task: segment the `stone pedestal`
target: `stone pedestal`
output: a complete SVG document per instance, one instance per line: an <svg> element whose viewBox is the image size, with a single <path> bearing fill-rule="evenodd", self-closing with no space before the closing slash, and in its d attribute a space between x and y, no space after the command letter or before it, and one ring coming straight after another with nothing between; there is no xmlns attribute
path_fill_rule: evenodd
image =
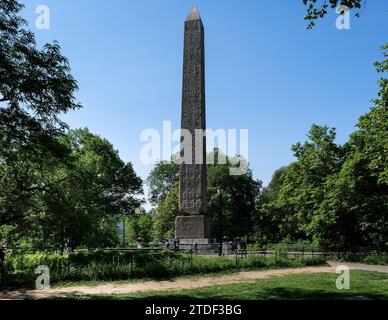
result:
<svg viewBox="0 0 388 320"><path fill-rule="evenodd" d="M181 241L185 239L203 239L210 238L210 222L208 217L203 215L195 215L191 216L178 216L176 219L176 230L175 234Z"/></svg>

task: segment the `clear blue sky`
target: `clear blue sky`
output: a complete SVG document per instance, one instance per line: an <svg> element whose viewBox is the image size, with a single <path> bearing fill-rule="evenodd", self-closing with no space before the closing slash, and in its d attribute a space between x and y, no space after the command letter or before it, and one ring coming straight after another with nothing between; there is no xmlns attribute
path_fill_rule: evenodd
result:
<svg viewBox="0 0 388 320"><path fill-rule="evenodd" d="M207 124L209 128L249 128L249 158L255 177L268 183L275 169L292 161L291 144L305 140L306 134L313 123L330 125L337 128L339 143L343 143L352 131L360 115L367 112L377 91L377 75L372 64L381 58L379 47L388 40L388 2L384 0L367 1L367 6L359 18L351 17L351 29L339 31L335 27L336 15L332 12L311 31L307 31L302 0L291 1L225 0L196 0L206 30ZM133 162L135 169L144 179L152 167L141 165L139 154L142 144L138 138L144 128L161 128L163 120L172 120L176 129L180 124L183 36L183 22L193 3L185 0L81 0L29 0L23 13L30 22L31 28L36 34L39 44L54 40L59 41L64 53L70 60L73 74L80 87L77 97L85 108L68 114L63 118L74 128L85 127L111 141L124 160ZM51 28L48 32L34 29L35 7L45 3L51 10Z"/></svg>

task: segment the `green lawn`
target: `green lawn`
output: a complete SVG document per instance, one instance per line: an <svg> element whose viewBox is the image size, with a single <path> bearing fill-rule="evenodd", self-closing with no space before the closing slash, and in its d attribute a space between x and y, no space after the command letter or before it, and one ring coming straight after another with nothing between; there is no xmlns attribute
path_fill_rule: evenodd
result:
<svg viewBox="0 0 388 320"><path fill-rule="evenodd" d="M338 275L334 273L308 274L295 275L265 279L261 279L254 282L235 284L221 285L188 290L160 292L146 292L122 295L102 296L90 296L80 298L82 299L117 299L121 300L138 299L226 299L230 300L247 299L252 300L295 299L342 299L362 296L373 299L388 299L388 274L373 272L352 270L350 274L350 290L339 290L336 288L335 281Z"/></svg>

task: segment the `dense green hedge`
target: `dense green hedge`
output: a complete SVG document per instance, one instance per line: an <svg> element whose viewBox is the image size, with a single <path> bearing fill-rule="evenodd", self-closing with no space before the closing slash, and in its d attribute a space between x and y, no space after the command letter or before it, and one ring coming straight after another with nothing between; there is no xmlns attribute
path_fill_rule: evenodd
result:
<svg viewBox="0 0 388 320"><path fill-rule="evenodd" d="M102 280L107 281L140 278L155 278L174 277L179 275L200 274L233 270L261 268L288 267L299 267L307 265L315 265L324 263L324 259L318 258L301 260L297 259L290 259L282 256L262 258L255 255L250 255L244 258L226 257L217 257L193 256L165 251L151 253L139 251L134 252L110 251L96 250L98 251L82 251L68 255L55 253L13 254L7 254L5 262L6 276L5 285L14 285L33 286L36 278L35 270L38 265L45 265L50 268L51 284L62 282L73 281Z"/></svg>

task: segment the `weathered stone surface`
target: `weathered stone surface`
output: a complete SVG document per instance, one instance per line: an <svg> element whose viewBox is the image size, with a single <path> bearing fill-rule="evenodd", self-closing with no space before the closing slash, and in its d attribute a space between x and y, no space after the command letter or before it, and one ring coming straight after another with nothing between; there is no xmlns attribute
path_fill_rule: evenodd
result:
<svg viewBox="0 0 388 320"><path fill-rule="evenodd" d="M178 216L176 219L176 236L182 239L201 239L210 237L210 224L208 216L198 215L194 215L192 216Z"/></svg>
<svg viewBox="0 0 388 320"><path fill-rule="evenodd" d="M183 80L182 105L182 116L181 121L182 135L181 148L183 151L182 157L187 160L186 153L188 150L192 151L188 161L181 164L180 171L179 207L181 216L176 218L176 236L183 240L182 245L186 245L190 246L192 244L184 244L186 240L199 243L199 241L191 241L194 239L202 239L201 242L206 242L206 238L210 238L210 224L209 219L206 215L207 209L207 185L206 162L206 139L204 135L196 138L196 131L206 129L205 98L205 66L204 43L204 27L197 9L194 6L186 19L184 29L184 47ZM184 137L183 130L190 132L191 136L189 141L185 141Z"/></svg>
<svg viewBox="0 0 388 320"><path fill-rule="evenodd" d="M207 210L206 159L206 139L204 136L197 140L202 143L201 147L196 144L195 133L196 129L200 129L205 130L206 126L205 115L205 69L204 46L204 28L196 7L193 7L185 22L184 37L184 53L183 76L182 111L181 128L188 130L191 134L191 141L181 141L183 151L184 150L192 149L191 161L181 164L180 169L180 189L179 206L181 215L205 215ZM197 155L203 159L202 163L198 163L198 157Z"/></svg>
<svg viewBox="0 0 388 320"><path fill-rule="evenodd" d="M218 244L215 239L205 238L201 238L199 239L181 239L180 241L179 250L188 251L193 250L191 251L195 254L204 255L213 255L218 253ZM195 247L194 243L198 244Z"/></svg>
<svg viewBox="0 0 388 320"><path fill-rule="evenodd" d="M208 238L200 238L196 239L180 239L180 245L192 245L195 243L196 243L201 246L203 245L214 244L218 245L218 242L217 244L216 239Z"/></svg>
<svg viewBox="0 0 388 320"><path fill-rule="evenodd" d="M186 19L186 21L188 21L199 20L200 18L199 12L198 11L195 5L194 5L191 10L189 14Z"/></svg>

